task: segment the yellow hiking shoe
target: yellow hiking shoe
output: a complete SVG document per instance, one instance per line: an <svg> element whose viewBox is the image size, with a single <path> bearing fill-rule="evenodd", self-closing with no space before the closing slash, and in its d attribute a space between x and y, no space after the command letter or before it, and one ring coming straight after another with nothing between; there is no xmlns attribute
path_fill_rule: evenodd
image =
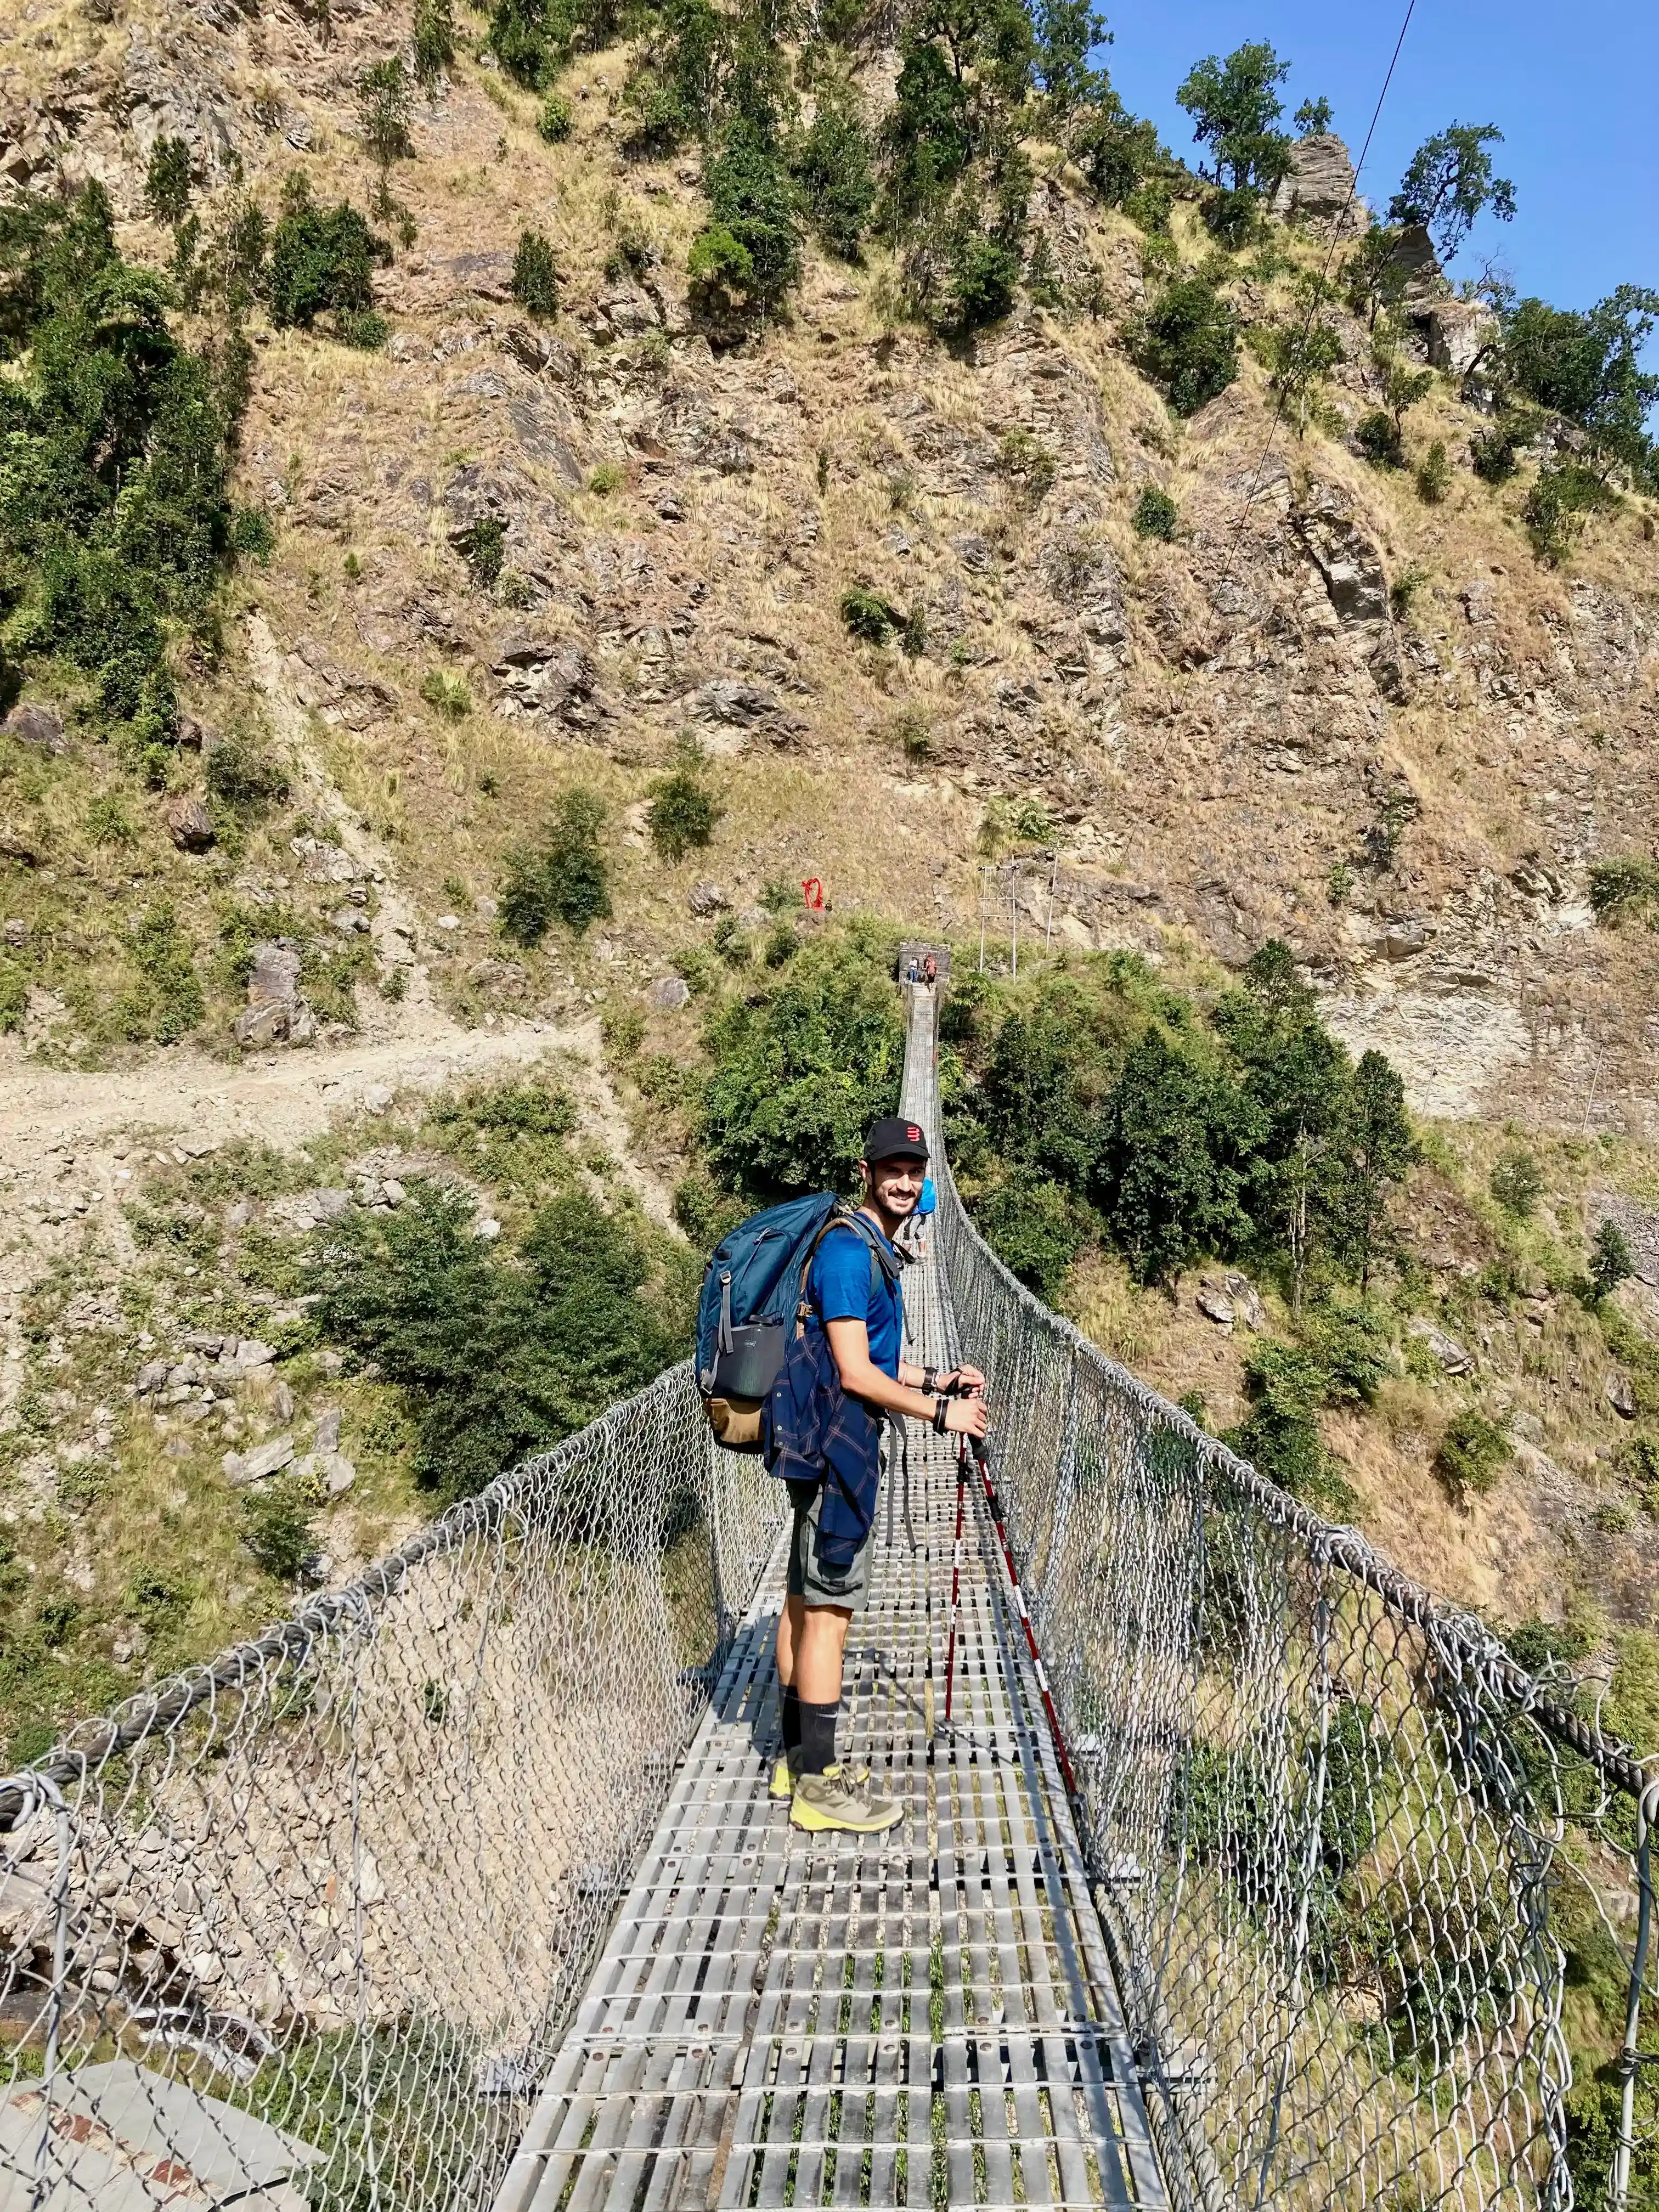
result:
<svg viewBox="0 0 1659 2212"><path fill-rule="evenodd" d="M836 1764L820 1774L802 1774L796 1779L790 1815L792 1824L808 1832L880 1832L901 1820L903 1808L898 1801L873 1795L867 1773L855 1776Z"/></svg>
<svg viewBox="0 0 1659 2212"><path fill-rule="evenodd" d="M793 1801L798 1784L787 1754L781 1754L775 1764L769 1784L769 1797L775 1802ZM852 1771L850 1779L854 1787L861 1787L868 1783L870 1771L866 1766Z"/></svg>

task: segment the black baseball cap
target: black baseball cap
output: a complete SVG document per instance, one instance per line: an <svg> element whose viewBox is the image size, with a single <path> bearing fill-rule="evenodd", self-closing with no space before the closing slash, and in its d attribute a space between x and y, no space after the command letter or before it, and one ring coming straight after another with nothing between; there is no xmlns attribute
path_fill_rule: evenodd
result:
<svg viewBox="0 0 1659 2212"><path fill-rule="evenodd" d="M926 1135L920 1124L900 1117L884 1117L874 1123L868 1133L862 1157L866 1164L872 1164L895 1158L913 1158L926 1161L931 1158Z"/></svg>

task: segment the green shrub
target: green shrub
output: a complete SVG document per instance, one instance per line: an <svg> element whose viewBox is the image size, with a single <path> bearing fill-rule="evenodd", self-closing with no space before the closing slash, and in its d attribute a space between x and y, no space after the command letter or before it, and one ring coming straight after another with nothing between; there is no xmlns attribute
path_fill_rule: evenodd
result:
<svg viewBox="0 0 1659 2212"><path fill-rule="evenodd" d="M1382 1383L1395 1373L1387 1319L1376 1305L1363 1298L1357 1301L1332 1296L1317 1310L1305 1328L1306 1346L1317 1361L1323 1376L1322 1402L1327 1405L1370 1404Z"/></svg>
<svg viewBox="0 0 1659 2212"><path fill-rule="evenodd" d="M189 146L181 137L163 133L154 141L149 155L145 176L144 202L147 211L158 222L175 227L182 222L189 210L191 185Z"/></svg>
<svg viewBox="0 0 1659 2212"><path fill-rule="evenodd" d="M1524 441L1526 427L1502 416L1490 428L1476 433L1470 441L1470 462L1474 473L1484 481L1496 486L1507 481L1516 474L1519 466L1517 447Z"/></svg>
<svg viewBox="0 0 1659 2212"><path fill-rule="evenodd" d="M694 1173L682 1179L675 1187L672 1205L674 1219L697 1251L712 1251L724 1236L745 1217L746 1202L719 1189L705 1175Z"/></svg>
<svg viewBox="0 0 1659 2212"><path fill-rule="evenodd" d="M489 46L502 70L515 82L532 91L544 90L568 56L574 16L556 0L495 0L489 19Z"/></svg>
<svg viewBox="0 0 1659 2212"><path fill-rule="evenodd" d="M87 834L96 842L109 844L131 844L136 840L137 830L121 799L111 793L95 797L88 806L86 819Z"/></svg>
<svg viewBox="0 0 1659 2212"><path fill-rule="evenodd" d="M776 1197L815 1188L850 1189L866 1128L875 1118L893 1109L903 1054L902 1025L891 984L887 949L848 933L797 953L782 978L754 1000L732 996L712 1009L705 1025L705 1043L713 1068L702 1101L702 1134L712 1169L719 1181L758 1197Z"/></svg>
<svg viewBox="0 0 1659 2212"><path fill-rule="evenodd" d="M531 314L544 320L556 316L558 306L558 279L550 243L541 233L527 228L520 235L512 281L512 296Z"/></svg>
<svg viewBox="0 0 1659 2212"><path fill-rule="evenodd" d="M232 732L205 750L203 777L210 797L244 818L256 819L288 799L288 776L278 763L246 735Z"/></svg>
<svg viewBox="0 0 1659 2212"><path fill-rule="evenodd" d="M605 817L604 807L593 794L579 786L562 796L542 842L509 854L500 890L500 925L505 935L530 948L538 945L553 921L562 922L580 937L594 920L608 917L611 910L607 865L597 842Z"/></svg>
<svg viewBox="0 0 1659 2212"><path fill-rule="evenodd" d="M256 560L262 567L267 564L275 549L275 530L270 514L264 507L235 507L232 511L228 534L232 550L239 556Z"/></svg>
<svg viewBox="0 0 1659 2212"><path fill-rule="evenodd" d="M968 333L1005 319L1011 311L1017 297L1021 266L1018 251L1003 239L969 228L959 234L951 249L946 326L958 333Z"/></svg>
<svg viewBox="0 0 1659 2212"><path fill-rule="evenodd" d="M1147 181L1126 196L1121 202L1122 212L1147 235L1168 235L1175 202L1169 183L1160 179Z"/></svg>
<svg viewBox="0 0 1659 2212"><path fill-rule="evenodd" d="M1134 1273L1144 1281L1162 1280L1203 1254L1230 1249L1246 1232L1242 1169L1252 1132L1252 1111L1230 1079L1152 1030L1127 1054L1117 1083L1103 1104L1093 1178L1098 1202Z"/></svg>
<svg viewBox="0 0 1659 2212"><path fill-rule="evenodd" d="M626 469L619 464L605 463L598 465L590 472L586 488L597 495L606 496L617 490L625 488L628 479Z"/></svg>
<svg viewBox="0 0 1659 2212"><path fill-rule="evenodd" d="M282 1583L293 1583L310 1576L317 1553L313 1496L304 1483L289 1474L270 1479L242 1496L243 1540L263 1571Z"/></svg>
<svg viewBox="0 0 1659 2212"><path fill-rule="evenodd" d="M868 135L855 109L847 102L830 100L820 106L812 123L792 149L791 166L803 207L817 235L827 249L847 261L857 261L876 197L876 184Z"/></svg>
<svg viewBox="0 0 1659 2212"><path fill-rule="evenodd" d="M567 96L553 91L544 100L538 113L537 125L538 135L547 143L560 143L568 139L572 131L574 117L572 105Z"/></svg>
<svg viewBox="0 0 1659 2212"><path fill-rule="evenodd" d="M431 91L445 70L453 65L455 54L453 0L416 0L413 21L413 60L415 78L423 88Z"/></svg>
<svg viewBox="0 0 1659 2212"><path fill-rule="evenodd" d="M1543 1190L1544 1179L1537 1161L1531 1152L1513 1147L1503 1152L1491 1171L1488 1186L1492 1197L1503 1210L1518 1220L1530 1219Z"/></svg>
<svg viewBox="0 0 1659 2212"><path fill-rule="evenodd" d="M666 861L676 863L692 849L707 847L723 811L696 765L688 761L653 786L647 822L653 847Z"/></svg>
<svg viewBox="0 0 1659 2212"><path fill-rule="evenodd" d="M1133 335L1133 354L1142 372L1164 386L1176 414L1190 416L1233 383L1237 374L1237 320L1233 310L1202 277L1195 276L1174 280L1139 320Z"/></svg>
<svg viewBox="0 0 1659 2212"><path fill-rule="evenodd" d="M1167 228L1170 198L1167 185L1146 181L1161 157L1156 127L1151 121L1130 116L1116 94L1109 89L1073 138L1072 155L1104 206L1121 206L1146 230ZM1158 194L1163 194L1163 221L1144 219L1158 209ZM1143 202L1142 212L1136 213L1135 202Z"/></svg>
<svg viewBox="0 0 1659 2212"><path fill-rule="evenodd" d="M457 535L454 542L477 586L486 590L494 586L501 576L505 557L506 524L500 516L491 514L480 518Z"/></svg>
<svg viewBox="0 0 1659 2212"><path fill-rule="evenodd" d="M1159 488L1149 485L1141 490L1131 519L1136 533L1143 538L1169 541L1174 539L1178 522L1178 509L1173 499Z"/></svg>
<svg viewBox="0 0 1659 2212"><path fill-rule="evenodd" d="M441 669L432 669L423 674L419 687L419 697L450 721L459 722L471 714L473 703L469 686L459 672Z"/></svg>
<svg viewBox="0 0 1659 2212"><path fill-rule="evenodd" d="M357 133L361 144L380 172L376 211L384 217L392 212L388 179L392 163L412 156L412 95L401 57L395 55L363 67L356 78Z"/></svg>
<svg viewBox="0 0 1659 2212"><path fill-rule="evenodd" d="M1573 459L1552 461L1540 469L1522 507L1522 519L1536 556L1547 565L1556 565L1565 558L1589 514L1613 505L1615 496L1596 471Z"/></svg>
<svg viewBox="0 0 1659 2212"><path fill-rule="evenodd" d="M1589 1271L1589 1284L1597 1299L1604 1299L1633 1274L1635 1263L1629 1243L1621 1228L1610 1218L1601 1219L1592 1240Z"/></svg>
<svg viewBox="0 0 1659 2212"><path fill-rule="evenodd" d="M724 315L737 312L756 286L755 264L746 246L724 225L714 223L707 227L693 241L687 264L691 295L701 311Z"/></svg>
<svg viewBox="0 0 1659 2212"><path fill-rule="evenodd" d="M521 1239L510 1249L477 1237L473 1200L465 1191L417 1180L404 1206L390 1214L356 1213L318 1237L313 1274L317 1330L400 1388L417 1425L416 1476L445 1497L473 1494L503 1468L582 1426L605 1407L637 1389L683 1352L689 1339L689 1271L662 1278L651 1236L632 1216L610 1214L574 1180L539 1208Z"/></svg>
<svg viewBox="0 0 1659 2212"><path fill-rule="evenodd" d="M1200 216L1206 228L1227 252L1239 252L1255 237L1261 226L1261 205L1259 194L1249 186L1234 189L1214 189L1206 193L1200 204Z"/></svg>
<svg viewBox="0 0 1659 2212"><path fill-rule="evenodd" d="M1483 1495L1491 1491L1510 1457L1510 1446L1504 1431L1475 1407L1468 1407L1454 1417L1444 1432L1435 1464L1443 1480L1456 1496Z"/></svg>
<svg viewBox="0 0 1659 2212"><path fill-rule="evenodd" d="M1591 863L1589 873L1589 899L1597 921L1614 928L1626 919L1659 916L1659 863L1639 854L1627 854Z"/></svg>
<svg viewBox="0 0 1659 2212"><path fill-rule="evenodd" d="M1000 1259L1019 1279L1052 1306L1058 1301L1067 1271L1079 1252L1091 1242L1093 1225L1087 1213L1060 1185L1018 1171L972 1204L974 1222Z"/></svg>
<svg viewBox="0 0 1659 2212"><path fill-rule="evenodd" d="M637 46L635 62L623 88L623 107L633 118L632 143L640 152L660 155L706 133L712 123L732 45L732 21L706 0L666 0Z"/></svg>
<svg viewBox="0 0 1659 2212"><path fill-rule="evenodd" d="M799 949L799 939L794 927L787 921L780 919L768 933L762 945L762 957L767 968L776 970L787 965Z"/></svg>
<svg viewBox="0 0 1659 2212"><path fill-rule="evenodd" d="M1404 466L1405 455L1402 434L1392 415L1383 409L1371 410L1361 418L1354 431L1355 440L1365 459L1376 467L1395 469Z"/></svg>
<svg viewBox="0 0 1659 2212"><path fill-rule="evenodd" d="M27 1013L28 985L26 973L15 961L0 955L0 1035L12 1034L21 1030Z"/></svg>
<svg viewBox="0 0 1659 2212"><path fill-rule="evenodd" d="M232 548L228 449L246 390L243 349L196 354L179 344L167 326L168 289L157 275L126 264L115 246L107 195L91 184L69 202L28 197L0 212L0 345L11 362L0 396L0 610L6 617L8 656L23 663L54 656L95 681L96 707L109 721L124 725L122 752L161 782L177 721L177 698L167 655L170 635L184 623L208 631L210 604Z"/></svg>
<svg viewBox="0 0 1659 2212"><path fill-rule="evenodd" d="M385 316L374 310L344 310L336 316L333 334L337 342L360 351L373 352L383 349L389 335L390 326Z"/></svg>
<svg viewBox="0 0 1659 2212"><path fill-rule="evenodd" d="M842 618L848 631L855 637L875 645L883 645L903 626L904 617L892 604L866 586L857 585L848 587L838 602Z"/></svg>
<svg viewBox="0 0 1659 2212"><path fill-rule="evenodd" d="M1018 425L1006 431L1000 441L996 464L999 472L1018 486L1033 504L1039 502L1053 487L1057 477L1058 463L1055 454L1030 432Z"/></svg>
<svg viewBox="0 0 1659 2212"><path fill-rule="evenodd" d="M1452 477L1444 442L1437 440L1431 444L1416 473L1416 487L1419 496L1426 504L1442 504L1449 491Z"/></svg>
<svg viewBox="0 0 1659 2212"><path fill-rule="evenodd" d="M273 234L266 284L270 319L276 327L312 328L319 312L360 313L373 309L373 269L391 258L386 242L371 232L363 216L344 202L325 210L313 202L305 173L297 171L284 183L283 211Z"/></svg>
<svg viewBox="0 0 1659 2212"><path fill-rule="evenodd" d="M740 288L750 301L764 307L775 302L799 276L800 242L795 190L782 155L770 134L740 115L727 129L713 159L706 164L702 180L712 217L712 229L721 231L748 256L749 273Z"/></svg>
<svg viewBox="0 0 1659 2212"><path fill-rule="evenodd" d="M163 901L149 908L128 930L125 948L140 981L119 997L112 1012L120 1033L131 1041L177 1042L199 1024L205 1016L205 1001L187 940L182 936L172 903Z"/></svg>

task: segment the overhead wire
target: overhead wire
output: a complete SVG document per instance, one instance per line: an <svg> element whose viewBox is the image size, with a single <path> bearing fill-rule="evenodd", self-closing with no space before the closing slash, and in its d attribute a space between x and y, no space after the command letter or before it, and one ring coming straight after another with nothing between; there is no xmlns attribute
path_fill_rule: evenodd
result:
<svg viewBox="0 0 1659 2212"><path fill-rule="evenodd" d="M1345 201L1332 229L1331 239L1317 285L1311 296L1299 338L1304 343L1324 300L1331 264L1344 233L1358 185L1415 9L1416 0L1408 0L1395 46ZM1287 394L1281 389L1266 442L1255 465L1219 580L1220 586L1229 581L1237 553L1285 413Z"/></svg>

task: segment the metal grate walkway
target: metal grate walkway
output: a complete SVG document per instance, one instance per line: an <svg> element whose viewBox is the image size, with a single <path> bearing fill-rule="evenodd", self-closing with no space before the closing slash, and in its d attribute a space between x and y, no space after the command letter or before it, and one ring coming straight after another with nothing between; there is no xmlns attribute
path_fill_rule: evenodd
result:
<svg viewBox="0 0 1659 2212"><path fill-rule="evenodd" d="M908 1485L894 1468L883 1491L872 1603L850 1633L841 1749L906 1804L906 1819L884 1838L807 1837L767 1795L778 1739L772 1637L783 1589L781 1541L509 2171L495 2212L667 2212L668 2208L815 2206L1159 2207L1166 2203L1087 1880L994 1539L970 1493L953 1723L943 1719L957 1481L952 1447L912 1431ZM954 1353L940 1277L929 1259L905 1278L915 1357Z"/></svg>

